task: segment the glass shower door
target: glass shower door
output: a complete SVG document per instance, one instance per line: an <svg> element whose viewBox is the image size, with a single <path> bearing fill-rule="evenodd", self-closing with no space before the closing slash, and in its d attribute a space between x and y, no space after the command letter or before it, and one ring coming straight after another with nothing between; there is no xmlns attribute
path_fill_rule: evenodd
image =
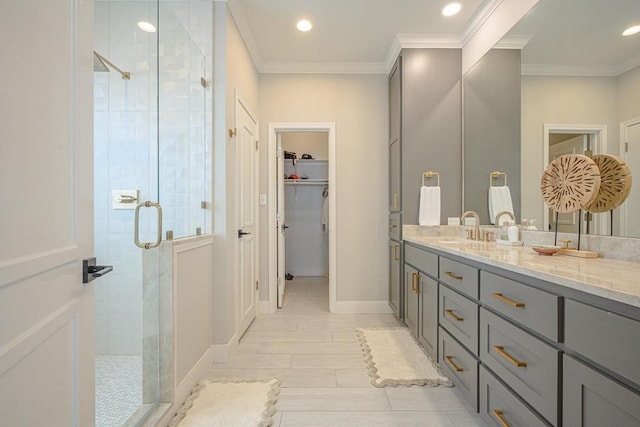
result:
<svg viewBox="0 0 640 427"><path fill-rule="evenodd" d="M151 349L145 336L158 336L158 326L143 322L145 312L157 310L145 296L143 283L142 250L135 246L133 240L135 206L142 200L158 201L158 107L157 84L158 33L158 1L106 1L96 0L94 7L94 129L94 236L96 257L114 266L113 272L95 283L96 330L96 426L118 426L141 419L155 406L158 396L157 344ZM140 240L155 241L155 212L141 212Z"/></svg>

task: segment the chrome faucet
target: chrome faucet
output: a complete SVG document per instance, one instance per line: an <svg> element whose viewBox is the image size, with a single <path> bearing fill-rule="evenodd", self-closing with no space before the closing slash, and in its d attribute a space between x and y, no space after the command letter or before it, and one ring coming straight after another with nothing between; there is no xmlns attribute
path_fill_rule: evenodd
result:
<svg viewBox="0 0 640 427"><path fill-rule="evenodd" d="M494 224L496 228L500 228L501 227L500 222L500 218L504 215L508 215L515 223L515 217L513 213L509 211L505 210L497 213L495 219Z"/></svg>
<svg viewBox="0 0 640 427"><path fill-rule="evenodd" d="M479 222L479 215L475 212L470 210L463 213L460 219L461 225L464 225L464 219L468 216L473 216L474 220L474 229L469 233L467 238L471 240L481 240Z"/></svg>

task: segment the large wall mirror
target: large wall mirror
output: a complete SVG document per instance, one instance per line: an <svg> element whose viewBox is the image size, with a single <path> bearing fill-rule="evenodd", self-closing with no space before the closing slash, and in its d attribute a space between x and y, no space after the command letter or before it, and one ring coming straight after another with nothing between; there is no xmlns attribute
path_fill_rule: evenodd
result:
<svg viewBox="0 0 640 427"><path fill-rule="evenodd" d="M558 219L559 231L576 232L580 220L583 232L640 238L640 149L640 34L623 37L622 32L633 25L640 25L640 2L636 0L542 0L484 57L464 75L464 116L464 208L478 211L484 224L490 223L487 199L490 184L489 173L495 169L507 173L514 211L518 222L523 218L536 220L538 229L548 228L553 223L554 215L550 214L543 203L539 187L542 173L551 158L568 152L610 153L623 159L637 178L628 200L611 215L607 213L584 216L569 214ZM508 86L520 84L520 92L507 92ZM520 118L514 117L513 112L519 110ZM519 65L519 71L514 72L513 67ZM514 65L517 56L520 64Z"/></svg>

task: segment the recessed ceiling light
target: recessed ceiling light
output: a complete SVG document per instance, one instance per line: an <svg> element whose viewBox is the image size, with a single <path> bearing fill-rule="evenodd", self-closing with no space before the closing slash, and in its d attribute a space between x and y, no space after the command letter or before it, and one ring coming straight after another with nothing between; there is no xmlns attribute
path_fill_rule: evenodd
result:
<svg viewBox="0 0 640 427"><path fill-rule="evenodd" d="M156 32L156 27L150 23L145 21L139 21L137 24L138 27L143 31L151 33Z"/></svg>
<svg viewBox="0 0 640 427"><path fill-rule="evenodd" d="M628 36L640 33L640 25L635 25L626 29L622 34L624 36Z"/></svg>
<svg viewBox="0 0 640 427"><path fill-rule="evenodd" d="M312 25L311 22L305 19L303 19L298 22L296 26L299 31L305 32L309 31L312 29Z"/></svg>
<svg viewBox="0 0 640 427"><path fill-rule="evenodd" d="M447 16L452 16L461 11L462 5L459 1L453 1L448 3L443 7L442 12L443 15L449 17Z"/></svg>

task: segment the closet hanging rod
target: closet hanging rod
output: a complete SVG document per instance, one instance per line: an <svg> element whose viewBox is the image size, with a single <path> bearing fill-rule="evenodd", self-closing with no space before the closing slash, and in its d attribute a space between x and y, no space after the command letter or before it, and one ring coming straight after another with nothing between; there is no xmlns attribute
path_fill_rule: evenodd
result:
<svg viewBox="0 0 640 427"><path fill-rule="evenodd" d="M427 171L423 173L422 178L422 186L424 186L427 184L426 183L425 179L429 179L434 177L435 175L437 178L437 182L436 186L440 187L440 180L439 182L440 176L441 175L437 172L431 171Z"/></svg>
<svg viewBox="0 0 640 427"><path fill-rule="evenodd" d="M507 184L507 175L506 173L495 170L490 173L490 187L493 186L493 180L499 178L500 176L504 176L504 186L508 185Z"/></svg>

